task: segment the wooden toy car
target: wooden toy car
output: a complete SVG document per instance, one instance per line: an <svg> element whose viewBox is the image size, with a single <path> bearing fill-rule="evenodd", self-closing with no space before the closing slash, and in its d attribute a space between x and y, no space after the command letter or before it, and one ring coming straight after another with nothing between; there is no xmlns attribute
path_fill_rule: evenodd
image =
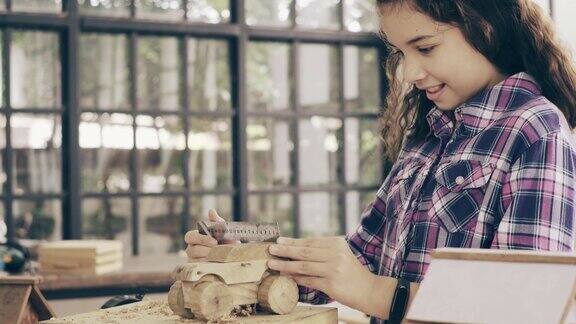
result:
<svg viewBox="0 0 576 324"><path fill-rule="evenodd" d="M248 305L258 305L263 309L272 313L282 315L292 312L298 301L298 287L294 280L268 269L267 261L273 257L268 253L269 243L245 243L237 244L220 245L213 247L208 256L206 262L188 263L179 266L173 271L173 276L176 281L171 287L168 297L168 303L174 313L186 318L194 318L211 321L224 319L230 316L237 307Z"/></svg>

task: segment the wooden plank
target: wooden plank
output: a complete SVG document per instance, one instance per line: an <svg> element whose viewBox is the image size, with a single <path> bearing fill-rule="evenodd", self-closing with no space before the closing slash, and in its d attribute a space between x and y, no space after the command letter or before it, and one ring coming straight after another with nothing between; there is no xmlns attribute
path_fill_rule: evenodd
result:
<svg viewBox="0 0 576 324"><path fill-rule="evenodd" d="M57 315L55 313L41 292L37 285L33 285L29 300L29 303L34 309L37 314L39 320L47 320Z"/></svg>
<svg viewBox="0 0 576 324"><path fill-rule="evenodd" d="M38 277L26 276L0 276L0 284L14 284L27 285L31 285L39 282L40 281Z"/></svg>
<svg viewBox="0 0 576 324"><path fill-rule="evenodd" d="M263 275L267 269L267 260L257 260L257 261L222 263L209 262L187 263L177 266L173 273L173 280L190 281L197 281L204 276L208 274L213 274L219 276L225 283L230 285L233 284L253 282L257 282L261 280Z"/></svg>
<svg viewBox="0 0 576 324"><path fill-rule="evenodd" d="M95 256L67 256L60 254L43 254L39 256L38 261L41 265L52 265L74 267L83 267L92 266L114 262L123 262L123 256L121 252L113 252Z"/></svg>
<svg viewBox="0 0 576 324"><path fill-rule="evenodd" d="M214 246L210 251L207 257L207 261L212 262L223 262L221 263L248 261L270 259L274 257L268 252L269 247L274 243L244 243L242 244L227 244Z"/></svg>
<svg viewBox="0 0 576 324"><path fill-rule="evenodd" d="M11 284L0 284L0 323L20 323L21 319L22 319L27 308L28 301L31 291L31 285Z"/></svg>
<svg viewBox="0 0 576 324"><path fill-rule="evenodd" d="M118 271L123 268L123 262L114 262L112 263L104 264L91 267L69 267L69 265L64 266L60 265L41 265L40 270L42 274L58 274L91 275L99 275Z"/></svg>
<svg viewBox="0 0 576 324"><path fill-rule="evenodd" d="M576 283L576 267L566 263L554 264L542 258L543 263L509 262L462 259L444 259L435 257L431 263L406 318L411 321L433 322L480 323L560 323L569 309L567 304L573 302ZM562 263L565 259L559 259Z"/></svg>
<svg viewBox="0 0 576 324"><path fill-rule="evenodd" d="M576 265L576 254L565 252L555 252L531 251L507 250L470 249L450 248L440 248L432 251L432 258L463 260L492 261L499 262L516 262L539 263L567 264Z"/></svg>
<svg viewBox="0 0 576 324"><path fill-rule="evenodd" d="M60 255L84 257L89 256L95 256L112 252L122 251L122 242L109 240L65 240L61 241L43 243L38 247L38 255L49 254L56 254Z"/></svg>
<svg viewBox="0 0 576 324"><path fill-rule="evenodd" d="M148 300L142 302L122 306L83 314L79 314L43 322L47 324L67 324L71 323L80 324L107 323L148 324L178 324L182 323L193 324L199 324L203 322L197 320L183 319L173 314L165 300ZM297 306L292 313L284 315L258 314L252 316L231 318L225 323L245 323L249 324L256 323L311 324L338 324L338 314L336 308L303 306Z"/></svg>

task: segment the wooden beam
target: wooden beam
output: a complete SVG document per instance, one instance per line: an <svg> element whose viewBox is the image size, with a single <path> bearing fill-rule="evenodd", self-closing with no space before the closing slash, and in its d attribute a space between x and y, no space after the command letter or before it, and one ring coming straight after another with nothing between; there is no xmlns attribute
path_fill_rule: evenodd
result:
<svg viewBox="0 0 576 324"><path fill-rule="evenodd" d="M198 281L203 277L210 274L215 275L222 279L223 282L229 285L242 283L259 282L268 268L267 265L267 260L257 260L257 261L222 263L209 262L191 263L187 263L177 266L173 273L173 280L189 281L193 282Z"/></svg>
<svg viewBox="0 0 576 324"><path fill-rule="evenodd" d="M268 252L269 246L275 243L246 243L242 244L227 244L214 246L210 251L207 257L207 261L224 263L233 262L249 261L270 259L274 257Z"/></svg>

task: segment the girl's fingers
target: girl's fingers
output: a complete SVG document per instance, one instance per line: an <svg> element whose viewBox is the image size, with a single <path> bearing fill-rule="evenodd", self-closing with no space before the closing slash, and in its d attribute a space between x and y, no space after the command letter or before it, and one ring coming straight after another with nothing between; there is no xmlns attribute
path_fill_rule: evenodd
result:
<svg viewBox="0 0 576 324"><path fill-rule="evenodd" d="M328 264L324 263L304 261L292 261L272 260L268 260L268 266L273 270L286 273L304 275L308 276L323 277L330 271L324 267Z"/></svg>
<svg viewBox="0 0 576 324"><path fill-rule="evenodd" d="M219 216L215 209L210 209L208 212L208 220L212 222L225 222L225 220Z"/></svg>
<svg viewBox="0 0 576 324"><path fill-rule="evenodd" d="M190 245L201 245L205 246L210 247L217 245L218 242L213 238L210 237L206 235L200 234L197 230L193 230L186 233L185 238L185 242Z"/></svg>
<svg viewBox="0 0 576 324"><path fill-rule="evenodd" d="M200 245L189 245L186 249L187 257L195 259L208 257L207 256L212 248Z"/></svg>
<svg viewBox="0 0 576 324"><path fill-rule="evenodd" d="M271 254L280 257L288 258L290 259L304 261L309 261L324 262L330 260L330 253L325 249L309 247L301 246L293 246L287 245L278 244L270 246L269 251Z"/></svg>

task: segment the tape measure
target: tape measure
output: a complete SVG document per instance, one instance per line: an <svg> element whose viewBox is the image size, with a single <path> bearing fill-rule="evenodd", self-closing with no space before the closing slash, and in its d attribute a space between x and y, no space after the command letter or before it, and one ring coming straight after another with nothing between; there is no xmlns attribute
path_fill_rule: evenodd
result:
<svg viewBox="0 0 576 324"><path fill-rule="evenodd" d="M198 229L201 234L209 235L219 242L230 240L231 241L239 241L243 243L250 242L273 242L280 236L280 232L278 223L262 223L240 222L218 222L198 221Z"/></svg>

